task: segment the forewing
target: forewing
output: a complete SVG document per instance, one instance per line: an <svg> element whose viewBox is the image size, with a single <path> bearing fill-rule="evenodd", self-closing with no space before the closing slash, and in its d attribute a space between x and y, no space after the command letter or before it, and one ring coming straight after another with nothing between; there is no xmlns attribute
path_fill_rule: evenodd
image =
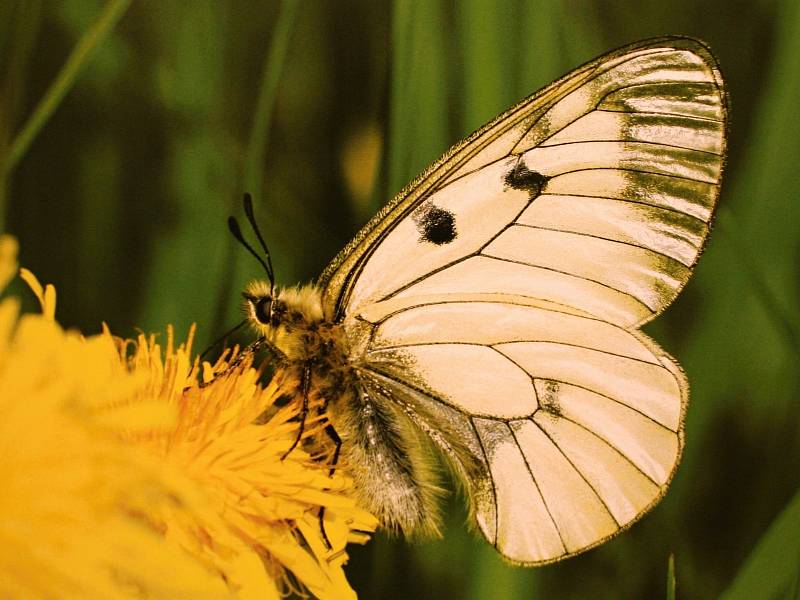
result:
<svg viewBox="0 0 800 600"><path fill-rule="evenodd" d="M705 240L718 192L725 151L725 101L720 74L712 56L699 42L682 38L665 38L630 46L591 62L513 108L457 146L427 170L379 214L331 264L321 279L327 316L340 321L355 318L376 303L402 304L450 294L495 295L499 293L547 301L630 328L649 320L670 303L687 280Z"/></svg>
<svg viewBox="0 0 800 600"><path fill-rule="evenodd" d="M673 360L640 333L597 319L555 309L550 306L454 300L407 308L362 325L371 342L359 368L364 384L393 399L436 441L465 480L477 524L489 542L510 560L531 565L557 560L598 545L632 523L662 497L680 457L687 388L683 375Z"/></svg>

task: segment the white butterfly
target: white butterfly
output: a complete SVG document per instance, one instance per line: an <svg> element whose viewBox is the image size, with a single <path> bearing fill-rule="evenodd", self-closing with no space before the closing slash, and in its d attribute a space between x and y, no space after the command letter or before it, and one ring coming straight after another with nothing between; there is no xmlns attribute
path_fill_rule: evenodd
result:
<svg viewBox="0 0 800 600"><path fill-rule="evenodd" d="M688 387L679 365L638 329L669 305L687 281L709 231L725 156L726 100L719 68L707 48L695 40L671 37L640 42L595 59L518 104L450 150L390 202L332 262L315 285L277 290L268 264L269 283L253 282L245 293L250 320L262 335L257 345L269 346L300 374L304 398L321 397L341 442L341 455L363 503L388 527L409 534L437 530L437 490L426 441L439 449L464 487L480 532L503 556L518 563L540 564L565 558L602 543L635 521L663 497L681 455Z"/></svg>

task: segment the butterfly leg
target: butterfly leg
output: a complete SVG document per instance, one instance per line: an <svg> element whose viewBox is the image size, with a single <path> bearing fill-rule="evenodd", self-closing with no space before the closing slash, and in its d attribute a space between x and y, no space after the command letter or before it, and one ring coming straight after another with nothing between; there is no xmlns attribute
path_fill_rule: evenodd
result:
<svg viewBox="0 0 800 600"><path fill-rule="evenodd" d="M334 475L339 458L342 442L340 437L332 425L327 425L324 431L334 444L334 451L330 465L329 478Z"/></svg>
<svg viewBox="0 0 800 600"><path fill-rule="evenodd" d="M288 357L278 348L268 341L264 336L256 340L244 348L242 352L238 355L225 371L226 373L231 370L239 366L247 357L255 354L263 350L271 354L278 364L279 367L284 366L289 363Z"/></svg>
<svg viewBox="0 0 800 600"><path fill-rule="evenodd" d="M207 382L201 382L198 386L202 388L208 386L219 378L227 375L241 365L244 360L262 350L265 350L274 356L279 366L283 366L288 363L288 359L284 353L272 344L266 338L262 337L256 340L244 348L228 366L225 370L215 375L213 379Z"/></svg>
<svg viewBox="0 0 800 600"><path fill-rule="evenodd" d="M302 377L302 406L300 416L300 424L298 433L292 445L284 454L281 458L281 462L296 448L300 441L304 432L306 419L308 414L309 406L309 397L312 375L312 369L311 362L307 362L303 364Z"/></svg>
<svg viewBox="0 0 800 600"><path fill-rule="evenodd" d="M332 425L328 424L325 428L325 432L333 443L335 447L332 459L330 464L329 477L333 477L340 455L342 440ZM324 517L326 508L324 506L320 508L318 515L320 531L324 542L328 550L332 550L332 546L325 530L324 523Z"/></svg>

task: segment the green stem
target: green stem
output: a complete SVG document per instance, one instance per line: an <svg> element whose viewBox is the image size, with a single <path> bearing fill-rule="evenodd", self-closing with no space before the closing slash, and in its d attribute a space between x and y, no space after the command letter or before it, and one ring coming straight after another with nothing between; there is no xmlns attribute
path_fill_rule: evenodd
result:
<svg viewBox="0 0 800 600"><path fill-rule="evenodd" d="M676 600L676 585L675 566L674 555L670 554L668 561L667 582L667 591L666 596L667 600Z"/></svg>
<svg viewBox="0 0 800 600"><path fill-rule="evenodd" d="M283 0L262 73L260 88L245 160L244 175L245 188L257 202L263 201L263 178L262 173L273 110L277 94L277 90L285 62L290 39L300 0Z"/></svg>
<svg viewBox="0 0 800 600"><path fill-rule="evenodd" d="M95 48L110 32L129 6L132 0L110 0L98 19L81 38L54 81L36 107L24 126L11 143L4 167L6 174L11 172L25 154L33 141L75 82L79 73Z"/></svg>

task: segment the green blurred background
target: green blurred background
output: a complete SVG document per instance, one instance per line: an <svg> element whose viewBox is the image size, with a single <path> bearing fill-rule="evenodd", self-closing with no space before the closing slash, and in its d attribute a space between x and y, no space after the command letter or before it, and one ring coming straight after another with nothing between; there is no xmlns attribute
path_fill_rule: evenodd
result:
<svg viewBox="0 0 800 600"><path fill-rule="evenodd" d="M666 33L696 36L711 44L727 78L732 102L730 151L717 224L696 274L676 304L646 330L685 366L692 388L685 457L667 499L631 530L598 549L556 565L533 570L506 566L488 545L466 531L461 500L450 501L445 539L412 545L382 537L352 552L348 577L363 598L665 598L668 557L674 552L678 594L682 598L800 598L800 269L800 2L794 0L487 1L463 0L296 2L128 0L1 0L0 19L0 227L20 238L22 264L59 288L59 321L92 334L105 320L118 335L132 335L137 327L158 332L171 322L184 334L190 322L199 322L200 347L238 321L238 292L249 278L262 276L258 266L227 235L225 217L239 212L242 191L253 191L260 221L271 246L280 282L311 280L380 205L451 144L511 104L584 61L624 43ZM44 96L47 110L30 119Z"/></svg>

